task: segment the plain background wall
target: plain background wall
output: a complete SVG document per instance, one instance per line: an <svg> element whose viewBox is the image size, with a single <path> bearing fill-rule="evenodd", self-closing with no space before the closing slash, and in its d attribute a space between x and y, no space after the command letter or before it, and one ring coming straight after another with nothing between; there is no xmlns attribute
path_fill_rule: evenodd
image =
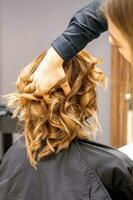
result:
<svg viewBox="0 0 133 200"><path fill-rule="evenodd" d="M29 63L42 51L49 48L51 41L55 39L67 26L70 19L73 14L79 9L90 2L89 0L55 0L28 0L24 1L18 0L0 0L0 94L6 94L15 90L14 82L15 82L20 71L23 67ZM97 141L102 142L106 144L110 144L110 78L111 74L110 63L110 47L108 43L108 33L106 32L101 35L98 39L91 42L86 48L91 51L93 55L98 57L103 58L104 62L101 66L109 77L109 81L108 90L106 91L100 88L98 90L98 98L99 118L103 131L103 135L99 135L97 138ZM2 100L1 98L1 103L6 103Z"/></svg>

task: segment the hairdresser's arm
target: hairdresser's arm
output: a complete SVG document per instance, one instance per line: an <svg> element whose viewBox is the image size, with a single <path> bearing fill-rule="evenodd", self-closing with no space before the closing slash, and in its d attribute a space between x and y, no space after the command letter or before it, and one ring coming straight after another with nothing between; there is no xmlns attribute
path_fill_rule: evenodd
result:
<svg viewBox="0 0 133 200"><path fill-rule="evenodd" d="M33 80L34 85L36 85L36 93L42 95L40 94L44 94L50 90L57 82L61 80L65 77L65 73L63 73L63 69L62 65L63 61L67 61L70 57L71 58L87 45L87 43L98 37L101 33L107 30L107 24L100 11L99 8L104 0L94 0L94 1L78 11L74 15L70 21L68 28L55 40L52 43L47 55L46 56L39 66ZM64 88L64 84L63 86L63 90ZM66 91L68 88L67 86Z"/></svg>
<svg viewBox="0 0 133 200"><path fill-rule="evenodd" d="M77 12L74 15L70 21L68 28L56 39L53 41L52 46L65 61L72 57L78 52L82 49L91 41L96 38L103 32L107 30L107 23L102 13L99 8L104 0L94 0L94 1L81 9Z"/></svg>

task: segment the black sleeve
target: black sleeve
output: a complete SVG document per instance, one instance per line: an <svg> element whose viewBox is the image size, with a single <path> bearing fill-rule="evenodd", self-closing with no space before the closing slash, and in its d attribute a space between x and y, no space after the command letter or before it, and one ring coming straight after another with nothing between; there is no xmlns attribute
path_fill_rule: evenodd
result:
<svg viewBox="0 0 133 200"><path fill-rule="evenodd" d="M59 54L64 60L65 61L72 57L81 50L91 41L96 38L103 32L107 30L107 24L106 20L103 16L101 11L100 8L101 5L104 0L94 0L89 4L78 11L77 11L71 19L67 28L59 37L52 42L52 46Z"/></svg>

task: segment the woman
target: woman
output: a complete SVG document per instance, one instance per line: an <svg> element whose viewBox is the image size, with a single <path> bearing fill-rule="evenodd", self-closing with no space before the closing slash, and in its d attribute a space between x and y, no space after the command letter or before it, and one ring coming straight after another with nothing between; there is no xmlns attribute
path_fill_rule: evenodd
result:
<svg viewBox="0 0 133 200"><path fill-rule="evenodd" d="M82 49L93 39L98 37L101 33L109 29L110 34L109 38L109 42L117 47L120 52L128 61L132 63L133 45L133 22L132 18L133 2L132 0L93 0L90 4L86 6L74 14L67 28L57 39L52 42L52 45L47 54L45 59L41 63L36 72L31 78L33 81L30 86L30 88L36 89L36 94L40 95L45 94L59 81L65 77L65 74L62 68L62 63L67 60L71 58ZM65 84L61 86L64 90L69 89ZM45 79L43 78L45 73L47 73L47 78ZM54 79L50 80L50 78L52 75ZM133 69L132 71L132 77L133 75ZM133 88L132 91L133 94Z"/></svg>
<svg viewBox="0 0 133 200"><path fill-rule="evenodd" d="M17 116L22 123L24 135L8 150L3 159L0 168L0 200L70 200L83 200L87 199L102 200L129 200L133 199L133 178L132 174L133 168L133 163L126 155L111 147L96 143L91 141L91 137L99 127L97 116L97 102L96 87L99 83L106 87L106 76L101 69L96 66L100 61L93 57L85 51L82 51L74 57L63 64L63 69L66 76L66 83L70 90L68 94L64 93L61 86L61 82L54 86L46 95L38 96L31 89L27 94L26 89L30 83L30 76L37 70L38 66L44 57L44 52L32 63L22 70L16 84L18 88L16 92L8 95L8 104L13 110L13 117Z"/></svg>

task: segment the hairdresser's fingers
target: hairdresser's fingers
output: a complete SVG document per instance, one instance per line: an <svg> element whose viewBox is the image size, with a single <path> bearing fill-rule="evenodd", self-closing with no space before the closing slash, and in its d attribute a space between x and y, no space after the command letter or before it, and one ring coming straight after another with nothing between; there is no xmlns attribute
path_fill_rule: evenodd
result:
<svg viewBox="0 0 133 200"><path fill-rule="evenodd" d="M32 74L29 79L30 81L31 82L32 82L34 78L34 74Z"/></svg>
<svg viewBox="0 0 133 200"><path fill-rule="evenodd" d="M45 101L48 105L49 101L49 94L47 94L43 95L44 102Z"/></svg>
<svg viewBox="0 0 133 200"><path fill-rule="evenodd" d="M43 89L43 93L41 88L42 87L38 86L35 82L36 88L34 92L35 95L39 96L43 96L48 92L44 90L44 87Z"/></svg>
<svg viewBox="0 0 133 200"><path fill-rule="evenodd" d="M64 80L66 81L60 84L60 85L64 92L65 96L67 96L70 92L70 87L68 81Z"/></svg>
<svg viewBox="0 0 133 200"><path fill-rule="evenodd" d="M36 89L35 83L33 82L29 83L24 89L24 92L29 93L33 93Z"/></svg>

